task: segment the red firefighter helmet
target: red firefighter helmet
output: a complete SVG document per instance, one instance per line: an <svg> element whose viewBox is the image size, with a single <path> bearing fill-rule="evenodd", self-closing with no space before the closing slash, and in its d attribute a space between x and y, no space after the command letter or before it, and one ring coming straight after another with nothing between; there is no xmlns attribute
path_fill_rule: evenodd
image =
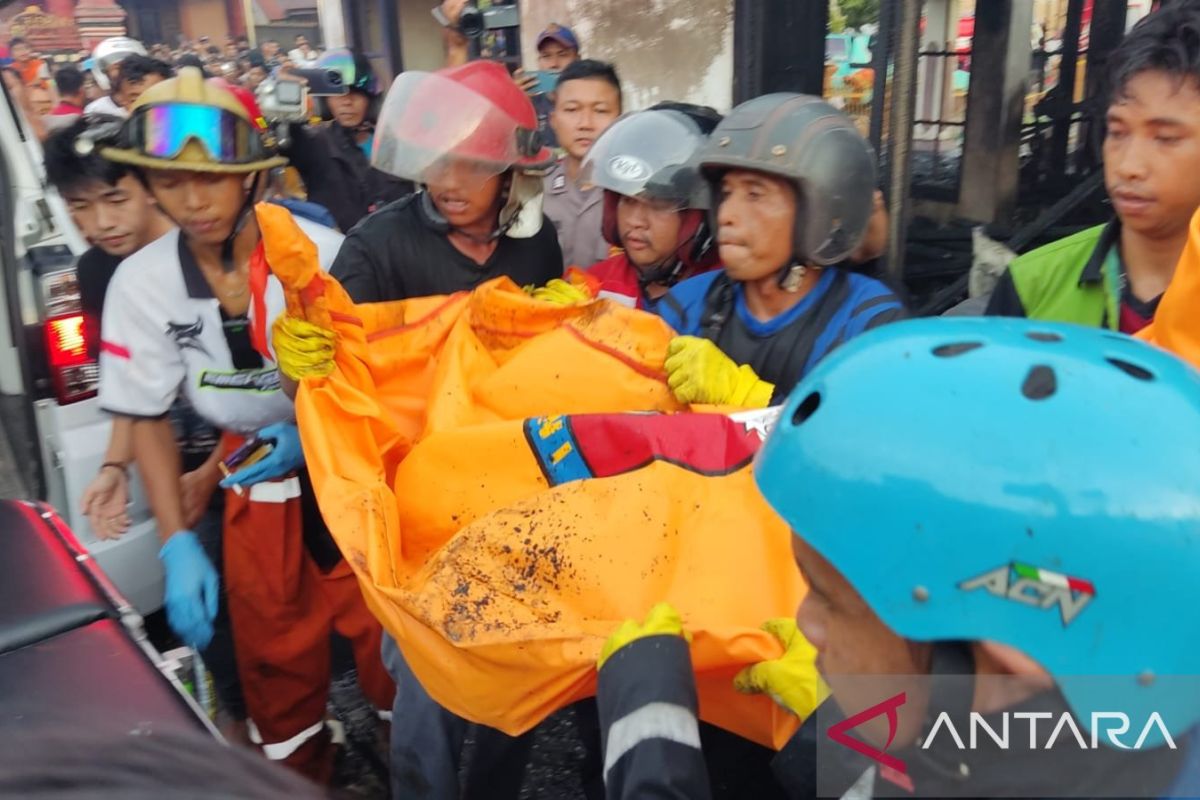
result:
<svg viewBox="0 0 1200 800"><path fill-rule="evenodd" d="M465 165L482 180L515 168L522 172L544 169L553 164L553 153L541 144L536 114L530 100L512 80L503 66L491 61L479 61L431 73L408 70L397 77L385 99L376 129L373 151L373 166L387 173L424 184L449 164Z"/></svg>
<svg viewBox="0 0 1200 800"><path fill-rule="evenodd" d="M268 131L268 125L255 96L253 92L242 86L218 77L209 79L210 83L220 86L233 95L242 105L258 130L264 133Z"/></svg>

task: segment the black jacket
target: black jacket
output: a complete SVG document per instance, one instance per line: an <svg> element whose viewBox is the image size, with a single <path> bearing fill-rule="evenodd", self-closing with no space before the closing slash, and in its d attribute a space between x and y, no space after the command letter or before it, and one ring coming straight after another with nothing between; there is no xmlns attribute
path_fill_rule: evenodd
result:
<svg viewBox="0 0 1200 800"><path fill-rule="evenodd" d="M308 199L323 206L332 213L340 229L345 233L370 212L412 192L414 188L411 182L396 178L371 167L367 156L357 144L352 131L333 122L315 128L291 126L291 142L282 150L299 172L308 192Z"/></svg>
<svg viewBox="0 0 1200 800"><path fill-rule="evenodd" d="M1195 756L1193 735L1177 737L1178 750L1161 747L1142 750L1080 749L1070 732L1055 738L1055 747L1045 750L1055 720L1069 710L1065 700L1056 689L1028 698L1007 712L1043 715L1037 748L1028 748L1028 727L1013 723L1010 749L998 749L985 733L978 736L978 749L960 750L945 729L931 738L927 750L914 745L888 752L906 763L905 775L889 774L870 759L832 740L826 731L845 717L831 700L809 717L770 765L784 796L801 800L817 797L1080 797L1087 798L1191 796L1200 759ZM605 757L604 776L608 800L642 797L702 799L712 796L706 762L707 745L701 746L696 717L696 697L687 643L675 636L654 636L632 642L614 653L600 671L597 693ZM992 731L1007 730L995 713L983 717ZM970 726L960 718L955 729L965 738ZM766 797L762 789L743 792L744 797ZM1136 737L1142 723L1136 723L1128 741ZM1080 721L1086 741L1090 732Z"/></svg>
<svg viewBox="0 0 1200 800"><path fill-rule="evenodd" d="M519 285L541 286L562 274L562 258L554 226L545 220L538 234L528 238L501 237L495 250L484 264L479 264L455 248L449 239L446 223L433 218L429 210L433 205L424 192L388 204L348 232L330 271L356 303L379 302L468 291L493 278L507 276Z"/></svg>

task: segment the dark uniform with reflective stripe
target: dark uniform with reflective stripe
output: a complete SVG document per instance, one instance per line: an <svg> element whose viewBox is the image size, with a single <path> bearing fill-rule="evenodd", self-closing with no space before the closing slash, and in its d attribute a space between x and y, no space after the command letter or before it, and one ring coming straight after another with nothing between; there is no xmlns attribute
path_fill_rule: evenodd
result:
<svg viewBox="0 0 1200 800"><path fill-rule="evenodd" d="M661 635L636 640L614 652L599 672L597 697L602 731L606 795L609 799L642 797L702 799L711 797L708 775L700 740L696 693L687 642L679 636Z"/></svg>
<svg viewBox="0 0 1200 800"><path fill-rule="evenodd" d="M928 749L918 744L888 751L906 764L906 774L881 770L873 759L828 740L828 727L847 718L830 698L818 713L812 713L768 768L777 787L747 787L733 796L762 797L777 793L798 800L816 797L1155 797L1194 797L1200 785L1200 754L1193 732L1176 738L1177 750L1164 746L1141 750L1081 749L1069 732L1055 738L1053 747L1001 747L984 735L968 749L959 747L948 733L934 737ZM704 751L713 752L707 741L701 748L694 681L687 643L678 636L654 636L634 641L615 652L600 669L597 693L604 741L606 797L612 800L631 798L708 798L713 796ZM1060 691L1051 688L1002 710L981 715L989 730L1008 730L1004 717L1019 714L1059 719L1069 708ZM955 713L957 731L965 731L970 724L962 717L971 706L969 695Z"/></svg>
<svg viewBox="0 0 1200 800"><path fill-rule="evenodd" d="M751 366L760 378L776 386L775 402L781 401L820 360L845 341L866 331L906 316L902 303L885 285L869 277L826 268L815 286L797 305L766 323L754 318L747 308L742 287L721 271L704 274L680 283L658 304L657 311L678 333L710 339L735 362Z"/></svg>

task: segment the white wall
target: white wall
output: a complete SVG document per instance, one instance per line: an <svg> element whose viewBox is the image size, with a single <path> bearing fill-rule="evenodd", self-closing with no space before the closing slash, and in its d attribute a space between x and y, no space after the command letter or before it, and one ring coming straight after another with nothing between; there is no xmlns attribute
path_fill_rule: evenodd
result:
<svg viewBox="0 0 1200 800"><path fill-rule="evenodd" d="M442 29L429 10L437 4L431 0L399 0L399 23L404 64L405 68L426 71L440 68L444 62L444 52Z"/></svg>
<svg viewBox="0 0 1200 800"><path fill-rule="evenodd" d="M733 75L733 0L522 0L522 50L526 68L536 68L536 37L551 21L571 27L580 39L582 56L613 62L623 82L627 110L641 109L662 100L688 101L712 106L723 112L731 107Z"/></svg>

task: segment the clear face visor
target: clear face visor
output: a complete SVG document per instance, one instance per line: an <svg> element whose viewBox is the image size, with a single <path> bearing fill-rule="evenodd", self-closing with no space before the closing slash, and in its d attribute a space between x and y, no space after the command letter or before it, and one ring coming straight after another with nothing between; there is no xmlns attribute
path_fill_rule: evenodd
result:
<svg viewBox="0 0 1200 800"><path fill-rule="evenodd" d="M510 116L483 97L460 84L434 73L406 72L396 78L382 106L374 136L372 164L383 172L422 184L445 184L452 181L458 188L477 188L491 178L508 170L519 161L530 144L524 142L525 130Z"/></svg>

